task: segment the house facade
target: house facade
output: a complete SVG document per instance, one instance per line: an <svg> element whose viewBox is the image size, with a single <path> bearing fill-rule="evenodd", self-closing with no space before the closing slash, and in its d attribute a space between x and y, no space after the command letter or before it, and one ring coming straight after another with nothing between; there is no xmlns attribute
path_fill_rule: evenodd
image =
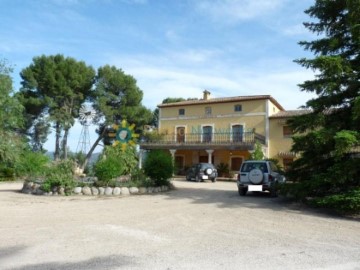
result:
<svg viewBox="0 0 360 270"><path fill-rule="evenodd" d="M158 137L140 142L140 150L163 149L170 152L179 171L183 170L199 162L208 162L217 165L221 163L227 164L230 170L234 172L238 171L242 162L247 159L255 148L256 141L260 143L266 157L278 159L285 168L296 156L290 152L291 146L291 130L286 124L286 120L300 111L286 111L271 95L261 95L218 98L211 98L210 92L205 90L202 99L163 104L158 105L159 113Z"/></svg>

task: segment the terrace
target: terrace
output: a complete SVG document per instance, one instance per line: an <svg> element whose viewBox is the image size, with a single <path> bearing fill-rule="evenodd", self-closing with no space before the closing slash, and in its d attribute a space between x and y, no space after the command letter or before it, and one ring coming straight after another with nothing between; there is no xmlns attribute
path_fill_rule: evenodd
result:
<svg viewBox="0 0 360 270"><path fill-rule="evenodd" d="M225 132L205 133L184 133L162 134L155 133L146 135L142 137L139 143L141 149L170 149L168 148L177 149L206 149L210 148L214 149L247 150L253 150L256 142L260 142L261 144L265 144L265 138L263 135L252 132L241 132L243 133Z"/></svg>

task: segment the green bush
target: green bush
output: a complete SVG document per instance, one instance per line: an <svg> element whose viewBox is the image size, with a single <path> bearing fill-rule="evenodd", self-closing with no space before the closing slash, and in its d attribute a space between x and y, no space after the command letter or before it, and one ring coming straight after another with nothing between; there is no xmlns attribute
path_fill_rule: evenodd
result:
<svg viewBox="0 0 360 270"><path fill-rule="evenodd" d="M229 165L225 163L221 163L217 165L217 171L219 176L221 177L225 177L229 176L230 171L229 169Z"/></svg>
<svg viewBox="0 0 360 270"><path fill-rule="evenodd" d="M119 160L114 157L109 156L111 157L108 157L104 158L96 163L94 169L95 176L107 186L109 185L111 180L116 177L121 176L124 170L123 165Z"/></svg>
<svg viewBox="0 0 360 270"><path fill-rule="evenodd" d="M326 196L322 198L317 198L312 201L311 204L316 206L333 209L341 213L348 214L359 214L360 212L360 188L358 188L354 190L346 193L327 196Z"/></svg>
<svg viewBox="0 0 360 270"><path fill-rule="evenodd" d="M55 162L47 171L45 176L45 180L42 185L41 188L43 191L48 192L52 191L53 188L58 187L62 187L65 189L65 193L70 195L73 189L76 185L76 181L74 179L73 171L74 165L73 161L67 160L59 162Z"/></svg>
<svg viewBox="0 0 360 270"><path fill-rule="evenodd" d="M131 180L129 184L129 186L144 187L149 187L154 185L153 181L147 177L147 176L144 171L144 170L137 168L133 170L131 174Z"/></svg>
<svg viewBox="0 0 360 270"><path fill-rule="evenodd" d="M20 156L19 160L15 165L15 171L17 176L25 176L29 178L32 178L40 176L44 176L47 169L50 163L50 158L44 154L40 152L24 151Z"/></svg>
<svg viewBox="0 0 360 270"><path fill-rule="evenodd" d="M138 162L136 153L134 147L127 147L124 152L119 145L118 147L107 146L104 150L103 154L94 166L94 174L101 182L107 186L111 184L110 180L119 176L131 174L131 173L136 167Z"/></svg>
<svg viewBox="0 0 360 270"><path fill-rule="evenodd" d="M263 152L262 145L262 144L257 141L256 141L255 145L255 149L254 150L249 157L249 160L263 160L265 156Z"/></svg>
<svg viewBox="0 0 360 270"><path fill-rule="evenodd" d="M0 166L0 181L11 181L15 179L15 172L14 168L9 167L5 166Z"/></svg>
<svg viewBox="0 0 360 270"><path fill-rule="evenodd" d="M172 158L170 154L160 150L151 150L148 154L145 160L144 165L144 170L146 175L153 181L155 186L169 185L169 180L172 176L174 171L174 167Z"/></svg>

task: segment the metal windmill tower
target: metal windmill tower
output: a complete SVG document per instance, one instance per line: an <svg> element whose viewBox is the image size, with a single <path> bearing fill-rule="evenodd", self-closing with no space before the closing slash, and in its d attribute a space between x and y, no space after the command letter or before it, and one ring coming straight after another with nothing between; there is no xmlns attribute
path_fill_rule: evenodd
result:
<svg viewBox="0 0 360 270"><path fill-rule="evenodd" d="M92 121L92 120L95 116L95 112L93 108L89 106L84 105L80 108L79 113L79 117L82 128L79 140L76 151L77 153L80 152L86 154L90 148L90 140L89 127Z"/></svg>

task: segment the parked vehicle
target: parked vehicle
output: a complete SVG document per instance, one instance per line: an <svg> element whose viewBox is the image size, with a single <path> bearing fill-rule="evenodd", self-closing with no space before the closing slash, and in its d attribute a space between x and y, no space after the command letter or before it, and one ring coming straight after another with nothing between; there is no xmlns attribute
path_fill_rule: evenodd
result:
<svg viewBox="0 0 360 270"><path fill-rule="evenodd" d="M238 176L237 182L238 190L240 196L245 196L248 191L269 191L272 197L276 197L278 194L278 185L285 182L285 177L280 173L278 168L273 162L264 160L250 160L242 163Z"/></svg>
<svg viewBox="0 0 360 270"><path fill-rule="evenodd" d="M197 182L210 179L212 182L216 182L216 179L218 175L217 170L214 166L213 164L207 163L199 163L189 168L186 174L186 180L191 181L189 180L194 180Z"/></svg>

